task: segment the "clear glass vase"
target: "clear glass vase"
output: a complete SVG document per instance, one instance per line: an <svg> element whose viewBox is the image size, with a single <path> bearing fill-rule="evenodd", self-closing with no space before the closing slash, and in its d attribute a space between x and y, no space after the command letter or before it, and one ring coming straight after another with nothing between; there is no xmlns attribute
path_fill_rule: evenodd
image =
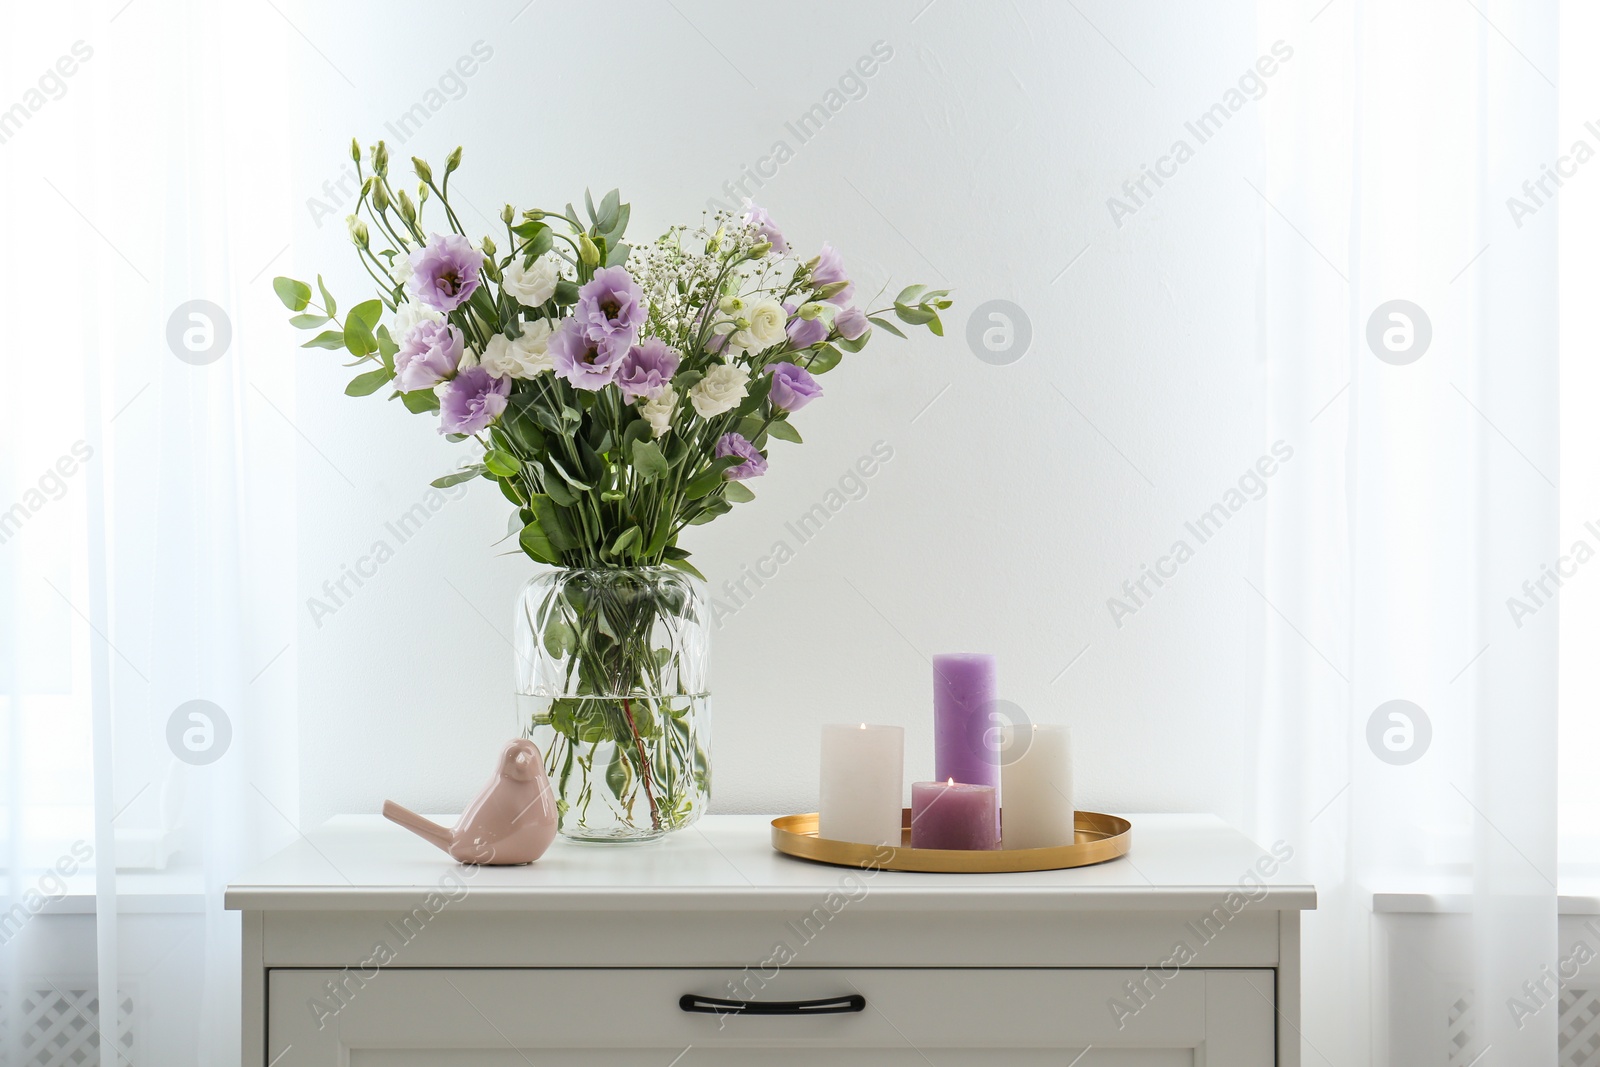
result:
<svg viewBox="0 0 1600 1067"><path fill-rule="evenodd" d="M710 617L703 583L679 570L663 567L552 570L530 578L518 600L515 632L518 705L524 734L541 749L557 798L561 834L573 840L610 842L643 841L689 826L706 810L710 795L708 656Z"/></svg>

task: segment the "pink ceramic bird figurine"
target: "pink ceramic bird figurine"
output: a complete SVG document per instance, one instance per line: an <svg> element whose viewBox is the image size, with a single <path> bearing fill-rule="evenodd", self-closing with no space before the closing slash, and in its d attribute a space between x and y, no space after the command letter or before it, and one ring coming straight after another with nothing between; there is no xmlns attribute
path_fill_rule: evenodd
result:
<svg viewBox="0 0 1600 1067"><path fill-rule="evenodd" d="M558 818L555 801L539 750L525 738L508 741L499 759L496 773L460 818L453 831L386 799L382 815L439 847L461 863L484 865L519 865L533 862L545 852L556 834Z"/></svg>

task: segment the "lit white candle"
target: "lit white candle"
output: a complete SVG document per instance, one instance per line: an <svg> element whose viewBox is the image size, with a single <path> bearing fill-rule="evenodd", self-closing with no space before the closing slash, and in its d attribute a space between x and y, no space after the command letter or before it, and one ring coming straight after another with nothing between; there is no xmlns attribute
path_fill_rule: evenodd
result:
<svg viewBox="0 0 1600 1067"><path fill-rule="evenodd" d="M1071 845L1075 839L1071 731L1066 725L1026 724L1003 727L1002 770L1002 839L1005 850Z"/></svg>
<svg viewBox="0 0 1600 1067"><path fill-rule="evenodd" d="M822 728L819 834L824 839L896 846L901 845L904 735L903 727L863 724L826 724Z"/></svg>

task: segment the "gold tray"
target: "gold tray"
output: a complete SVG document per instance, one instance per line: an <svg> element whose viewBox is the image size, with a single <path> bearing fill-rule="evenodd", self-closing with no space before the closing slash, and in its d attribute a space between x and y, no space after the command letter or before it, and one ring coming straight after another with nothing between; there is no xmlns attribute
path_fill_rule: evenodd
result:
<svg viewBox="0 0 1600 1067"><path fill-rule="evenodd" d="M1075 844L1036 849L964 850L916 849L909 847L911 810L903 809L901 847L879 846L818 838L818 814L810 813L783 816L772 820L772 845L779 852L807 860L843 866L914 872L947 873L990 873L1052 870L1099 864L1125 855L1131 847L1131 823L1122 817L1086 811L1075 812Z"/></svg>

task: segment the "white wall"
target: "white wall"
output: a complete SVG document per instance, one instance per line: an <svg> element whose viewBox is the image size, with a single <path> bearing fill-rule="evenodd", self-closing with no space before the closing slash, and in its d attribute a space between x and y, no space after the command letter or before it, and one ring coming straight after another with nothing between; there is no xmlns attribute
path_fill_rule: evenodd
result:
<svg viewBox="0 0 1600 1067"><path fill-rule="evenodd" d="M412 139L391 151L437 160L461 142L466 162L452 183L488 232L501 203L554 205L618 185L632 204L635 239L698 216L708 197L784 139L796 154L756 195L801 249L832 240L867 293L923 280L956 289L946 339L883 337L823 380L828 395L797 418L806 446L777 445L757 499L687 540L716 590L757 559L879 439L894 458L717 633L714 647L716 811L813 809L819 723L862 719L907 725L909 777L931 774L929 653L988 648L1001 654L1002 694L1035 718L1077 728L1082 806L1110 810L1210 810L1238 820L1247 812L1259 694L1257 574L1262 507L1250 504L1206 545L1183 532L1264 452L1257 339L1259 142L1253 101L1203 145L1183 125L1221 99L1257 57L1252 4L982 3L636 3L599 6L513 1L479 6L389 5L384 16L288 9L310 44L299 50L303 129L294 145L297 205L344 169L349 135L371 142L480 39L494 54ZM345 605L318 625L302 610L298 645L303 821L376 808L388 796L426 810L455 810L488 774L497 743L512 734L510 606L531 565L492 543L506 531L507 504L482 482L435 517ZM300 598L308 598L368 550L462 453L396 404L341 395L346 373L331 352L296 352L285 328L285 358L298 361ZM367 295L338 214L321 221L297 206L300 227L272 273L324 274L345 304ZM971 309L995 297L1023 306L1035 332L1031 351L1011 367L981 363L963 337ZM880 40L894 55L808 144L785 128ZM1177 576L1119 628L1105 602L1182 535L1198 550ZM1150 201L1117 227L1106 200L1183 137L1197 151ZM1267 82L1269 93L1298 75L1291 60ZM1269 484L1295 477L1292 461Z"/></svg>

